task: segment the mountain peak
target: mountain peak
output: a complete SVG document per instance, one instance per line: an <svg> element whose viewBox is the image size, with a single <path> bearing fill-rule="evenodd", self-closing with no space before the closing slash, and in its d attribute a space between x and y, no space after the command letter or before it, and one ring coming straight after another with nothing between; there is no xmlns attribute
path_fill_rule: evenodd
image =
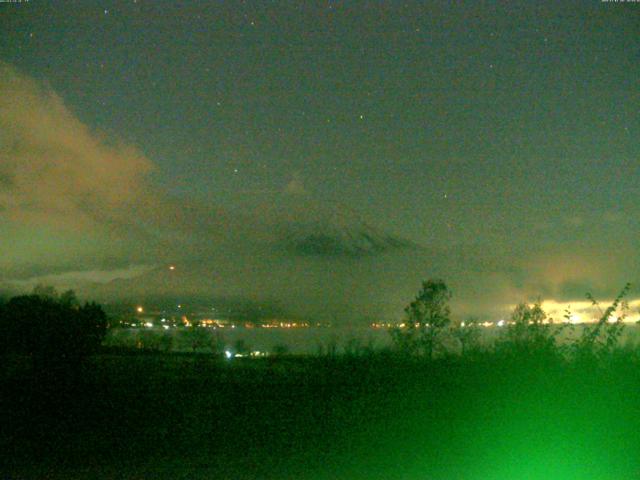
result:
<svg viewBox="0 0 640 480"><path fill-rule="evenodd" d="M402 249L413 248L417 246L408 241L383 232L363 220L361 216L351 208L342 205L314 202L308 197L301 201L295 202L287 202L286 208L285 219L278 227L279 246L283 247L288 251L297 255L323 257L347 257L358 258Z"/></svg>

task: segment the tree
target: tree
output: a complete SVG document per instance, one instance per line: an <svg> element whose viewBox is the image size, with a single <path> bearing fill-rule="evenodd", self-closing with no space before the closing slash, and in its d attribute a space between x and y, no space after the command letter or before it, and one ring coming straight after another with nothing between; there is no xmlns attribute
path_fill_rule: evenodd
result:
<svg viewBox="0 0 640 480"><path fill-rule="evenodd" d="M136 337L136 347L146 351L158 351L161 349L161 345L163 337L163 333L151 329L143 328L138 331Z"/></svg>
<svg viewBox="0 0 640 480"><path fill-rule="evenodd" d="M239 339L235 341L234 347L235 353L238 354L245 356L249 355L251 350L250 348L244 339Z"/></svg>
<svg viewBox="0 0 640 480"><path fill-rule="evenodd" d="M75 333L79 336L78 339L80 343L80 351L85 355L96 352L99 348L103 341L107 331L108 319L106 314L100 305L94 302L89 302L78 308L72 303L66 306L70 310L75 310L77 314ZM72 298L75 299L75 294Z"/></svg>
<svg viewBox="0 0 640 480"><path fill-rule="evenodd" d="M47 286L42 284L38 284L33 288L32 295L37 296L42 298L57 299L59 296L57 290L52 286Z"/></svg>
<svg viewBox="0 0 640 480"><path fill-rule="evenodd" d="M289 347L285 344L278 344L274 346L272 350L273 355L277 357L281 357L285 356L289 354Z"/></svg>
<svg viewBox="0 0 640 480"><path fill-rule="evenodd" d="M457 322L451 332L454 338L455 338L459 341L461 349L461 355L465 355L471 351L477 350L481 333L478 317L470 317L466 320L461 322Z"/></svg>
<svg viewBox="0 0 640 480"><path fill-rule="evenodd" d="M182 334L184 339L188 344L191 348L193 353L195 353L202 349L203 349L210 345L211 338L206 328L197 326L192 326L188 327L185 327Z"/></svg>
<svg viewBox="0 0 640 480"><path fill-rule="evenodd" d="M61 304L71 307L76 307L81 306L79 302L74 291L72 290L68 290L59 295L59 300Z"/></svg>
<svg viewBox="0 0 640 480"><path fill-rule="evenodd" d="M545 354L550 355L556 353L556 338L564 326L557 328L553 325L553 322L542 309L540 299L531 305L525 302L519 304L514 308L502 339L497 343L497 347L502 350L517 354Z"/></svg>
<svg viewBox="0 0 640 480"><path fill-rule="evenodd" d="M449 302L452 295L444 281L436 279L432 279L422 282L422 287L415 299L405 309L406 318L403 326L390 330L395 345L401 352L412 355L424 355L432 359L444 330L450 323L450 311Z"/></svg>
<svg viewBox="0 0 640 480"><path fill-rule="evenodd" d="M10 299L2 310L0 317L0 328L6 339L4 351L22 355L28 355L32 360L34 367L40 368L62 362L75 364L98 349L106 332L107 318L101 307L93 302L81 306L76 302L66 301L73 295L67 295L65 302L52 294L50 289L45 296L41 293L14 297Z"/></svg>
<svg viewBox="0 0 640 480"><path fill-rule="evenodd" d="M5 320L4 322L5 315L5 311L7 300L3 297L0 296L0 355L1 355L8 351L10 343L10 339L8 337L7 333L4 328Z"/></svg>
<svg viewBox="0 0 640 480"><path fill-rule="evenodd" d="M220 331L216 330L210 339L210 344L211 350L214 355L220 355L224 352L225 348L225 342L224 337Z"/></svg>

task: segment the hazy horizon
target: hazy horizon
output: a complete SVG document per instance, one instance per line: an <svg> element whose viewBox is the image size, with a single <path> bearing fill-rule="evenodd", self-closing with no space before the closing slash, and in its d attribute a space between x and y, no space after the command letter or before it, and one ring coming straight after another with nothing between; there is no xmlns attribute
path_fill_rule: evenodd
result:
<svg viewBox="0 0 640 480"><path fill-rule="evenodd" d="M502 7L483 5L365 5L312 4L291 8L262 5L192 4L62 5L29 2L2 5L0 62L0 288L21 293L40 283L75 289L84 299L141 302L148 298L233 298L308 318L396 319L426 278L443 278L453 291L452 310L458 316L498 317L519 301L540 298L556 304L579 304L589 291L606 303L628 282L636 284L639 272L640 205L634 197L640 172L639 117L636 110L638 66L631 43L638 26L621 6L597 2L571 9L556 3L523 4L505 16Z"/></svg>

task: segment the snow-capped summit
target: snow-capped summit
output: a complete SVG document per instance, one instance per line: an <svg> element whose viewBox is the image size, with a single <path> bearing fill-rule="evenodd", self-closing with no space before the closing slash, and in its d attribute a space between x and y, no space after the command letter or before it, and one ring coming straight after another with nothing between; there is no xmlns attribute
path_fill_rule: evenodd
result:
<svg viewBox="0 0 640 480"><path fill-rule="evenodd" d="M282 205L278 206L280 219L277 229L278 245L293 253L306 256L333 257L363 257L403 249L417 248L410 242L383 232L366 222L350 208L340 205L321 204L306 198L295 198L296 202L286 201L286 213L282 213Z"/></svg>

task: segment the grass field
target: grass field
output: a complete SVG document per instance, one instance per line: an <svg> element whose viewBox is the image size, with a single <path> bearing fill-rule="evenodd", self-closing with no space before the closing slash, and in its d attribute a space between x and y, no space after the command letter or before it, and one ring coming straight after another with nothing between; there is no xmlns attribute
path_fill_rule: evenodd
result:
<svg viewBox="0 0 640 480"><path fill-rule="evenodd" d="M403 359L381 354L355 358L290 357L226 361L207 355L167 354L105 354L93 356L77 374L48 372L45 376L24 373L19 365L5 362L2 380L0 451L2 479L90 479L94 478L151 479L445 479L580 479L615 480L640 478L640 362L635 352L624 352L597 363L574 364L542 358L482 355L472 359L443 359L431 362Z"/></svg>

